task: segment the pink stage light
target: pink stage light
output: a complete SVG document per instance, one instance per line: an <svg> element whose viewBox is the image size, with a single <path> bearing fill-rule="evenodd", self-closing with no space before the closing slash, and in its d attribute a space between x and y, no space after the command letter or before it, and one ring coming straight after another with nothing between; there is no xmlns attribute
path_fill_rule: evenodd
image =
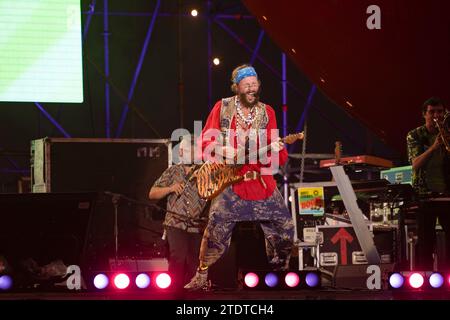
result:
<svg viewBox="0 0 450 320"><path fill-rule="evenodd" d="M126 274L122 273L118 274L114 277L114 285L119 289L124 289L128 287L130 283L130 279L129 278Z"/></svg>
<svg viewBox="0 0 450 320"><path fill-rule="evenodd" d="M160 273L156 278L156 284L158 288L164 289L168 288L171 284L171 277L166 273Z"/></svg>
<svg viewBox="0 0 450 320"><path fill-rule="evenodd" d="M409 278L409 283L411 287L416 289L420 288L423 284L424 282L424 280L423 276L419 273L413 273Z"/></svg>
<svg viewBox="0 0 450 320"><path fill-rule="evenodd" d="M257 286L259 282L259 278L258 275L252 272L248 273L247 273L244 278L244 281L247 287L253 288Z"/></svg>
<svg viewBox="0 0 450 320"><path fill-rule="evenodd" d="M292 287L296 287L299 283L299 277L296 273L292 272L289 272L285 277L285 281L286 285L292 288Z"/></svg>

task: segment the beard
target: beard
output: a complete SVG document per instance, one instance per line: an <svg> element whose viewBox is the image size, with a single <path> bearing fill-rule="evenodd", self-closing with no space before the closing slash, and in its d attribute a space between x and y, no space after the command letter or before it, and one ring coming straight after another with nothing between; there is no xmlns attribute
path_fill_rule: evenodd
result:
<svg viewBox="0 0 450 320"><path fill-rule="evenodd" d="M240 93L239 96L239 100L242 104L242 105L246 107L251 108L258 104L259 100L259 91L258 92L254 92L250 93L254 96L254 100L250 102L247 98L247 94L243 93Z"/></svg>

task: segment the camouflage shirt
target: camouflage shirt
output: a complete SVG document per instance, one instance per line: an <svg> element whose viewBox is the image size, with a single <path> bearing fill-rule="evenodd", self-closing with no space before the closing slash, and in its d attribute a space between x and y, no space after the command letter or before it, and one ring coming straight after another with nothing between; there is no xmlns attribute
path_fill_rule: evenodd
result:
<svg viewBox="0 0 450 320"><path fill-rule="evenodd" d="M168 187L176 183L187 184L182 194L178 196L174 193L170 193L167 197L167 210L178 213L174 214L169 212L166 213L164 224L166 226L177 228L193 233L202 233L206 223L207 215L206 209L207 201L204 200L199 196L195 180L188 182L186 172L185 174L184 165L178 164L179 165L174 165L165 170L159 179L154 183L153 187Z"/></svg>
<svg viewBox="0 0 450 320"><path fill-rule="evenodd" d="M420 168L412 171L412 184L417 193L423 195L433 192L449 192L450 184L450 173L449 169L450 159L449 154L443 148L434 152L428 160L426 164ZM434 142L436 135L429 132L425 125L422 126L408 132L407 137L407 142L408 160L412 165L412 160L427 150ZM432 184L437 181L437 186L433 187Z"/></svg>

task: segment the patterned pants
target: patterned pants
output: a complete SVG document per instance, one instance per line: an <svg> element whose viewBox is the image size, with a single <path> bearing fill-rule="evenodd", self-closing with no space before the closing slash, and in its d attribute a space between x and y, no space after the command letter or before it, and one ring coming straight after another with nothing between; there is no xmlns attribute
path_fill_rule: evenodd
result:
<svg viewBox="0 0 450 320"><path fill-rule="evenodd" d="M242 199L234 193L230 186L212 201L209 216L209 221L204 233L199 256L201 265L206 266L210 266L216 262L230 246L232 232L236 222L243 221L259 221L266 240L266 250L269 262L274 269L286 268L287 266L292 248L294 232L294 226L290 212L285 205L282 197L278 189L275 189L271 197L263 200L246 200Z"/></svg>

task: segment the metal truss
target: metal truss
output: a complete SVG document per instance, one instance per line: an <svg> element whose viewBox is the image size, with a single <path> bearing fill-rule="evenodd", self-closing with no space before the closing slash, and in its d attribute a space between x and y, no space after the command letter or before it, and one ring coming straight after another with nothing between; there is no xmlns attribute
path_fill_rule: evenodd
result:
<svg viewBox="0 0 450 320"><path fill-rule="evenodd" d="M93 65L95 70L104 78L105 84L104 88L105 102L105 137L110 139L113 135L116 139L120 137L130 109L138 115L156 135L160 136L150 123L140 112L138 108L131 103L151 38L155 25L156 17L191 17L188 13L179 12L175 14L160 11L161 0L156 0L154 12L114 12L109 10L108 6L109 0L103 0L103 12L96 11L97 1L91 0L88 10L81 13L86 16L82 32L83 43L85 43L93 16L103 16L104 64L103 71L83 52L84 58ZM148 29L127 95L123 94L111 80L110 73L109 57L110 53L109 46L109 16L140 16L149 17L150 21ZM259 52L265 33L261 28L254 48L226 25L225 20L255 20L252 15L237 15L212 13L212 0L206 0L207 11L203 14L199 14L198 18L207 20L208 92L208 106L212 108L212 94L213 90L212 75L213 70L212 59L212 41L213 37L211 25L215 24L224 30L234 40L251 54L250 63L259 62L278 78L281 84L282 94L282 111L283 115L282 130L283 136L287 135L287 114L288 110L287 95L288 88L304 97L304 93L287 80L286 65L286 55L280 51L281 61L281 74L277 69L260 56ZM113 133L111 121L110 104L111 88L120 98L124 104L116 131ZM41 103L35 101L35 106L62 135L67 138L71 137L70 133L65 130L60 123L45 110ZM312 105L313 97L317 88L313 85L307 99L305 107L296 129L301 130L309 109ZM285 197L287 199L288 182L286 173L283 180ZM15 166L15 170L21 169Z"/></svg>

